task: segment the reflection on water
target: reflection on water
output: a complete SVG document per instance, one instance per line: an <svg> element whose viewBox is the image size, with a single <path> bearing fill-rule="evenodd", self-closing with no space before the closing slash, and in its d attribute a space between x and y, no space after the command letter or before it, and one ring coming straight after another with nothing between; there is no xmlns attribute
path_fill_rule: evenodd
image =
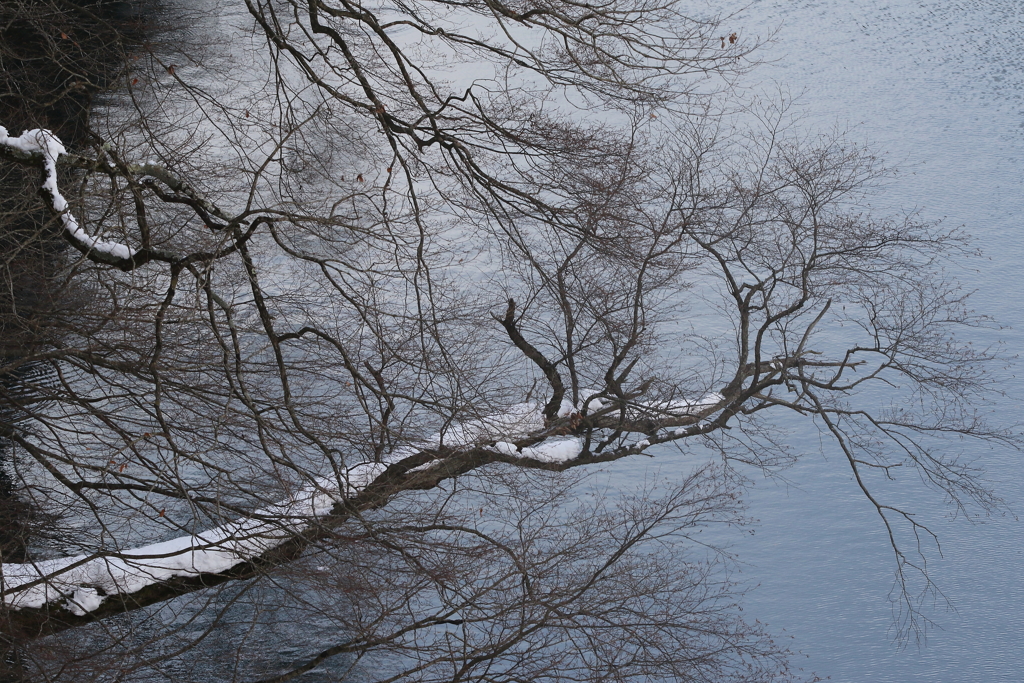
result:
<svg viewBox="0 0 1024 683"><path fill-rule="evenodd" d="M62 659L77 651L87 656L76 664L75 675L84 680L150 682L174 680L207 682L252 681L282 675L314 658L325 649L345 639L345 633L332 615L345 608L336 604L337 591L329 590L313 567L294 566L287 570L275 572L272 580L230 582L216 589L196 592L152 607L131 612L36 643L31 655L45 663L49 648L59 651ZM292 680L307 683L334 683L341 680L357 683L366 679L360 663L342 653Z"/></svg>

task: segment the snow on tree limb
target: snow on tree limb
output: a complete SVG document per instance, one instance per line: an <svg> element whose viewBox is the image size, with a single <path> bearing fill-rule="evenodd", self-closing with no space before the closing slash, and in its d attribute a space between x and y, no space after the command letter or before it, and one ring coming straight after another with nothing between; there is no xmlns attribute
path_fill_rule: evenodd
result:
<svg viewBox="0 0 1024 683"><path fill-rule="evenodd" d="M173 578L224 572L289 540L318 518L328 514L336 503L346 496L362 490L387 467L380 463L365 463L347 470L347 491L343 494L333 479L320 478L286 501L257 511L250 517L200 533L113 554L90 558L84 555L22 564L6 563L2 565L5 603L16 609L40 607L61 602L73 614L80 616L97 609L107 596L132 594L150 585Z"/></svg>
<svg viewBox="0 0 1024 683"><path fill-rule="evenodd" d="M372 486L380 484L397 470L401 475L423 472L446 462L446 456L461 455L474 459L473 467L489 462L515 462L530 466L563 468L596 460L584 451L580 438L561 436L547 426L540 406L531 402L510 407L505 413L451 426L443 436L436 434L421 445L398 448L380 462L360 463L346 470L340 478L320 477L286 500L256 511L250 516L204 532L123 551L21 563L0 563L0 593L5 604L17 611L59 607L79 618L98 611L108 597L130 595L176 578L190 578L222 574L244 563L252 562L294 539L315 525L337 515L335 506L350 504ZM670 406L654 406L657 410L680 417L700 417L717 410L723 399L719 394L711 394L694 402L676 401ZM654 443L685 437L683 430L674 430L660 439L646 439L600 457L599 461L640 452Z"/></svg>
<svg viewBox="0 0 1024 683"><path fill-rule="evenodd" d="M129 163L121 161L105 144L104 149L112 160L103 157L92 159L67 152L61 140L50 131L43 129L30 130L17 137L9 136L5 127L0 126L0 158L43 168L45 177L41 188L51 209L61 221L66 239L79 251L92 261L109 265L128 271L152 261L179 263L215 259L234 250L235 244L212 252L181 253L153 247L144 232L139 247L91 236L79 224L58 188L56 170L58 163L88 172L124 177L153 192L161 201L189 205L204 225L215 231L220 231L231 225L255 227L268 219L263 218L252 221L239 217L231 217L191 186L162 165L153 162Z"/></svg>
<svg viewBox="0 0 1024 683"><path fill-rule="evenodd" d="M335 505L362 492L387 470L388 466L417 453L420 449L407 447L392 452L387 462L358 464L345 471L342 485L333 477L319 478L285 501L254 512L252 516L204 532L120 552L91 556L86 555L27 563L3 563L0 582L4 603L18 610L61 604L74 616L83 616L98 609L107 596L133 594L147 587L173 578L223 573L241 563L254 559L290 540L331 512ZM449 444L463 446L499 434L514 439L544 425L533 403L515 407L505 414L458 425L445 436ZM437 446L441 437L436 435L425 447Z"/></svg>
<svg viewBox="0 0 1024 683"><path fill-rule="evenodd" d="M48 130L36 129L25 131L20 137L9 137L6 127L0 126L0 145L29 154L41 154L44 160L45 178L42 189L48 195L53 210L61 219L65 233L74 244L84 252L96 252L120 260L129 260L136 254L136 250L122 243L104 240L91 236L83 230L69 208L67 201L58 189L56 173L56 163L59 156L67 152L60 139Z"/></svg>

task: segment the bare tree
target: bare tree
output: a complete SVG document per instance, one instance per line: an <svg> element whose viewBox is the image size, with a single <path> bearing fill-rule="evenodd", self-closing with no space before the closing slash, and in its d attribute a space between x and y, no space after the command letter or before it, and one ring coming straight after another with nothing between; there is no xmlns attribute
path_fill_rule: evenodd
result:
<svg viewBox="0 0 1024 683"><path fill-rule="evenodd" d="M266 680L288 680L330 662L334 676L375 666L381 680L780 680L789 675L784 649L739 618L727 555L692 538L707 524L740 523L739 484L747 467L773 472L794 458L775 426L779 414L805 415L836 443L891 536L907 628L916 627L918 581L930 588L921 543L931 532L876 491L877 481L910 469L958 506L1000 504L946 443L964 436L1015 445L1013 433L986 424L981 406L994 384L984 368L995 356L954 334L981 324L945 267L968 253L963 235L907 217L873 217L862 208L887 173L872 155L837 136L802 138L786 129L785 107L748 105L731 114L730 82L744 72L758 41L732 32L727 17L691 17L673 2L395 2L369 6L343 0L244 0L222 44L200 29L193 45L122 42L118 86L89 114L87 138L72 146L46 130L0 131L0 157L38 175L47 218L38 230L69 245L48 258L63 304L47 309L47 336L8 355L0 435L10 442L17 499L57 523L2 566L5 631L22 642L23 667L46 679L140 680L160 672L209 681L185 653L234 633L224 678L253 678L252 633L272 609L295 622L281 640L315 627L326 644L266 667ZM584 495L594 466L643 453L684 460L693 473L617 505Z"/></svg>

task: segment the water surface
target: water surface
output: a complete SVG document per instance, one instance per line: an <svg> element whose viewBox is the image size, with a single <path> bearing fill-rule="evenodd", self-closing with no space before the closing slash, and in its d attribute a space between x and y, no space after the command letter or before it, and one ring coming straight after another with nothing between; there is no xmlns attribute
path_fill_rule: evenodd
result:
<svg viewBox="0 0 1024 683"><path fill-rule="evenodd" d="M1019 3L985 0L954 1L924 0L826 2L809 0L761 0L733 21L746 37L779 31L762 55L770 62L755 71L753 81L766 92L782 90L794 96L806 130L840 128L881 152L901 173L875 208L919 212L922 218L965 227L987 257L964 263L957 275L974 291L974 306L1009 328L978 333L978 343L1004 342L1011 355L1024 349L1024 283L1018 275L1024 258L1021 221L1024 216L1024 10ZM808 656L798 664L834 681L1021 681L1024 661L1019 645L1024 637L1024 588L1021 584L1024 526L1010 515L973 520L952 519L936 494L908 484L903 498L940 536L942 554L928 549L929 573L953 609L941 598L926 600L921 610L935 622L922 647L895 648L890 595L895 564L878 516L855 487L839 451L804 424L790 439L804 457L781 481L760 481L750 497L751 513L760 520L755 534L735 542L749 586L759 586L748 597L746 613L793 637L790 645ZM968 453L985 464L992 484L1018 513L1024 503L1024 462L1019 454L967 443ZM1005 379L1011 397L998 402L999 415L1010 423L1020 419L1024 384L1011 369ZM623 464L623 474L637 477L643 466Z"/></svg>

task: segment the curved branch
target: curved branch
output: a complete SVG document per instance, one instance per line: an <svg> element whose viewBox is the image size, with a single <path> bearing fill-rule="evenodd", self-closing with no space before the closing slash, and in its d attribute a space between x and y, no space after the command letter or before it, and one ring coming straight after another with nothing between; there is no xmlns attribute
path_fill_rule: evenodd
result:
<svg viewBox="0 0 1024 683"><path fill-rule="evenodd" d="M550 421L556 419L560 410L565 389L555 363L550 362L541 352L524 338L517 327L515 319L515 301L510 297L504 318L493 315L494 319L503 326L513 344L538 366L548 379L553 391L552 397L545 406L543 412L546 419Z"/></svg>

